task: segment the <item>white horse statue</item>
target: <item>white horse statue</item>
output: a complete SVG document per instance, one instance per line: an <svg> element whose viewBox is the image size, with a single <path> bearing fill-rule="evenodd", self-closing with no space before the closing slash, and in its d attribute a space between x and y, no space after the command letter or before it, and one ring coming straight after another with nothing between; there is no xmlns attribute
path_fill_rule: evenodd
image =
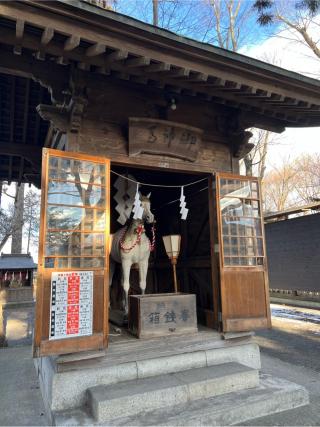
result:
<svg viewBox="0 0 320 427"><path fill-rule="evenodd" d="M151 192L146 196L140 195L141 205L143 209L142 219L132 219L128 227L124 227L118 230L112 237L110 265L110 272L109 283L111 287L115 266L114 261L122 264L122 285L124 292L124 305L125 313L128 314L128 292L130 287L129 278L132 264L137 263L139 267L139 285L143 294L145 293L146 285L146 281L150 252L154 249L155 237L154 227L152 228L153 234L153 238L151 243L145 233L144 222L149 224L154 223L154 216L151 211L150 204L150 200Z"/></svg>

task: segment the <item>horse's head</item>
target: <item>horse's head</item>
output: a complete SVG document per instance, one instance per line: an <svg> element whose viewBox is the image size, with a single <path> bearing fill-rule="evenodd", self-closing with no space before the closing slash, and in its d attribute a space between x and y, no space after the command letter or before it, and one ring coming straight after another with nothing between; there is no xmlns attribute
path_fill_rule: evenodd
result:
<svg viewBox="0 0 320 427"><path fill-rule="evenodd" d="M151 211L151 206L150 199L151 193L150 193L146 196L140 195L141 204L143 208L143 214L142 219L148 223L149 224L154 222L154 216Z"/></svg>

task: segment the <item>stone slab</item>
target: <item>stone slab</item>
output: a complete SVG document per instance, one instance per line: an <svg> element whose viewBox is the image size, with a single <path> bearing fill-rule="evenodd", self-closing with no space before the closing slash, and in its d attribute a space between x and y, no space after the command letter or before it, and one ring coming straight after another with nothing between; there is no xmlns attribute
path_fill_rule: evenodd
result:
<svg viewBox="0 0 320 427"><path fill-rule="evenodd" d="M91 412L95 418L101 422L127 415L128 416L163 407L167 407L194 400L205 398L248 388L256 387L259 382L258 372L252 369L236 363L230 363L215 366L192 369L175 374L170 374L120 383L110 386L100 386L89 389L87 405L91 408Z"/></svg>
<svg viewBox="0 0 320 427"><path fill-rule="evenodd" d="M132 341L112 345L108 348L106 357L58 364L56 358L46 357L36 360L36 364L42 392L49 418L52 411L59 411L79 407L84 404L86 391L88 388L100 385L107 385L129 380L148 377L229 362L237 362L255 369L260 369L260 354L258 345L251 340L246 340L239 342L221 340L220 335L214 332L201 332L194 335L182 337L169 337L156 340L144 341L136 339Z"/></svg>
<svg viewBox="0 0 320 427"><path fill-rule="evenodd" d="M174 407L161 409L131 417L122 417L108 422L109 426L199 426L209 425L214 426L225 426L241 424L248 420L308 405L309 401L308 393L305 388L288 381L266 375L262 375L260 379L260 385L255 388L199 400L178 405ZM95 421L84 409L76 409L68 411L54 413L54 425L67 426L102 425Z"/></svg>
<svg viewBox="0 0 320 427"><path fill-rule="evenodd" d="M226 340L231 339L235 339L239 338L246 337L254 336L256 334L252 331L248 331L250 332L244 331L246 332L228 332L222 333L223 340L224 339Z"/></svg>
<svg viewBox="0 0 320 427"><path fill-rule="evenodd" d="M155 375L167 374L195 368L199 368L207 366L207 362L206 355L204 351L195 351L193 352L157 358L142 360L137 361L138 378L146 378Z"/></svg>
<svg viewBox="0 0 320 427"><path fill-rule="evenodd" d="M84 351L76 353L72 353L61 355L59 356L55 359L57 364L74 362L76 361L92 359L104 357L106 356L106 350L94 350L90 351Z"/></svg>

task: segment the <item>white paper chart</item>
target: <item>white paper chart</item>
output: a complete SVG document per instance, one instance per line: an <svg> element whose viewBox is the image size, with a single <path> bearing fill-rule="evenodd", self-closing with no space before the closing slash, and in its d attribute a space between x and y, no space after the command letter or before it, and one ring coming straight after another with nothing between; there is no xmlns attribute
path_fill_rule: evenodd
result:
<svg viewBox="0 0 320 427"><path fill-rule="evenodd" d="M70 272L53 272L51 278L51 293L50 316L50 321L49 340L92 335L93 305L93 271L72 271Z"/></svg>

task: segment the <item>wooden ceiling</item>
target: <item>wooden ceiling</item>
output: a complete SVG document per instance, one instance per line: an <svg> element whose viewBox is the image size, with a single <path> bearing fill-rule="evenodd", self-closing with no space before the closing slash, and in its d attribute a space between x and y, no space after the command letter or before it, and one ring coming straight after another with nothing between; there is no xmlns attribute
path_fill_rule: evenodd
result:
<svg viewBox="0 0 320 427"><path fill-rule="evenodd" d="M281 132L286 127L320 126L320 82L247 57L184 38L113 12L106 11L81 1L70 2L64 1L4 1L0 3L0 41L5 49L15 55L30 54L35 61L52 65L57 64L63 67L76 67L87 72L105 75L144 85L148 85L186 96L194 96L208 101L236 108L254 117L253 125Z"/></svg>
<svg viewBox="0 0 320 427"><path fill-rule="evenodd" d="M10 181L33 183L39 186L41 173L41 149L44 143L48 129L48 122L43 121L37 113L36 106L41 102L50 103L50 97L47 91L37 83L27 78L9 75L0 74L0 180Z"/></svg>

